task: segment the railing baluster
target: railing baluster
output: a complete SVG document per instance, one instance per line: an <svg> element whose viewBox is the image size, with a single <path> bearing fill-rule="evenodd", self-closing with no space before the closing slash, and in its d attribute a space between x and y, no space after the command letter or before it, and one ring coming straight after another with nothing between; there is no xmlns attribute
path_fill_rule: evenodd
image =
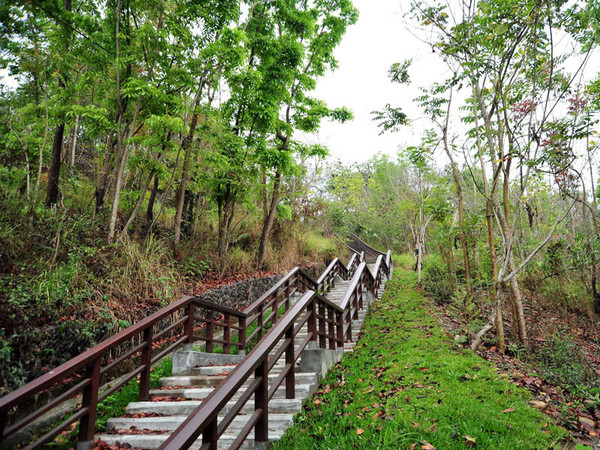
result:
<svg viewBox="0 0 600 450"><path fill-rule="evenodd" d="M335 350L336 346L335 345L335 336L334 319L333 308L329 306L327 308L327 317L330 322L328 322L328 329L329 343L329 347L331 350Z"/></svg>
<svg viewBox="0 0 600 450"><path fill-rule="evenodd" d="M245 352L246 350L246 337L247 329L246 318L242 316L239 320L240 329L238 333L238 339L240 346L239 345L239 350Z"/></svg>
<svg viewBox="0 0 600 450"><path fill-rule="evenodd" d="M317 337L317 322L316 315L317 311L316 304L316 299L313 299L308 306L309 312L310 310L310 315L308 321L308 332L313 334L311 336L311 341L316 341Z"/></svg>
<svg viewBox="0 0 600 450"><path fill-rule="evenodd" d="M229 354L230 353L231 345L231 337L230 332L231 328L231 316L229 313L225 313L224 317L224 321L225 325L223 333L224 339L224 346L223 350L225 354Z"/></svg>
<svg viewBox="0 0 600 450"><path fill-rule="evenodd" d="M281 296L281 292L283 291L277 290L275 294L273 310L274 316L273 323L277 322L279 314L279 297Z"/></svg>
<svg viewBox="0 0 600 450"><path fill-rule="evenodd" d="M209 444L209 450L216 450L218 441L218 431L217 433L218 427L217 418L215 417L203 432L202 435L202 441L203 445Z"/></svg>
<svg viewBox="0 0 600 450"><path fill-rule="evenodd" d="M337 331L336 335L337 339L337 347L339 348L343 348L344 340L343 331L344 325L343 316L342 312L336 311L336 325Z"/></svg>
<svg viewBox="0 0 600 450"><path fill-rule="evenodd" d="M191 344L194 342L194 316L195 312L194 303L190 302L186 309L186 313L188 317L185 326L185 331L187 338L186 343Z"/></svg>
<svg viewBox="0 0 600 450"><path fill-rule="evenodd" d="M85 449L92 448L94 436L94 431L98 398L98 392L100 384L100 379L101 357L98 357L86 367L86 378L90 378L90 383L83 389L82 404L82 408L88 408L87 412L80 421L80 426L78 440L78 448Z"/></svg>
<svg viewBox="0 0 600 450"><path fill-rule="evenodd" d="M352 313L351 304L348 305L348 310L346 318L348 325L347 340L348 342L352 342Z"/></svg>
<svg viewBox="0 0 600 450"><path fill-rule="evenodd" d="M318 304L319 314L319 347L322 348L326 348L326 343L325 314L324 307L323 303L319 302Z"/></svg>
<svg viewBox="0 0 600 450"><path fill-rule="evenodd" d="M265 357L255 371L255 378L261 378L261 382L256 391L255 396L255 410L261 409L262 411L260 418L259 418L255 427L255 440L258 442L264 442L268 440L268 358Z"/></svg>
<svg viewBox="0 0 600 450"><path fill-rule="evenodd" d="M294 358L295 354L294 337L294 326L293 322L286 332L286 339L289 339L285 354L285 359L286 365L290 365L290 368L286 377L286 399L295 399L295 363Z"/></svg>
<svg viewBox="0 0 600 450"><path fill-rule="evenodd" d="M151 367L153 332L153 327L151 324L144 332L144 338L145 346L142 351L141 360L142 365L144 365L144 370L140 374L139 395L140 401L146 401L149 399L150 379Z"/></svg>
<svg viewBox="0 0 600 450"><path fill-rule="evenodd" d="M206 346L206 353L213 353L214 326L214 313L212 309L208 309L207 324L206 339L207 337Z"/></svg>
<svg viewBox="0 0 600 450"><path fill-rule="evenodd" d="M263 335L263 324L264 306L265 305L261 304L258 309L259 310L258 315L257 321L258 333L258 340L262 339Z"/></svg>

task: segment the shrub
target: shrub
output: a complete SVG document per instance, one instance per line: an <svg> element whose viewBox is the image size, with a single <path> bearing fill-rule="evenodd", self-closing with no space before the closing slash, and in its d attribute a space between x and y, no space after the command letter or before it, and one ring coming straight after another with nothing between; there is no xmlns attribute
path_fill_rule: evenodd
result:
<svg viewBox="0 0 600 450"><path fill-rule="evenodd" d="M423 279L422 283L423 287L432 297L436 302L443 303L447 303L451 301L455 289L452 280L452 275L440 256L436 254L430 254L425 257L423 263Z"/></svg>
<svg viewBox="0 0 600 450"><path fill-rule="evenodd" d="M585 356L579 347L565 330L561 330L548 338L546 342L541 345L538 350L533 356L539 371L547 380L553 383L564 387L570 390L576 390L589 383L598 381L595 373L589 365Z"/></svg>

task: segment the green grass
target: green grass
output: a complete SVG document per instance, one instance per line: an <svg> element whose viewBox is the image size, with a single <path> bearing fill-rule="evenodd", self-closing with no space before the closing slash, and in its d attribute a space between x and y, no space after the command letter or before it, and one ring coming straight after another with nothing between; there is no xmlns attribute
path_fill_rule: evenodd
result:
<svg viewBox="0 0 600 450"><path fill-rule="evenodd" d="M554 424L551 419L528 405L529 392L510 383L498 374L494 367L470 351L458 347L436 321L430 300L417 290L415 274L397 266L394 279L388 282L382 300L371 307L355 352L349 354L329 373L318 391L306 402L303 413L295 418L296 426L290 428L274 448L281 449L411 448L414 443L419 450L425 441L438 449L533 449L562 448L567 446L568 433Z"/></svg>

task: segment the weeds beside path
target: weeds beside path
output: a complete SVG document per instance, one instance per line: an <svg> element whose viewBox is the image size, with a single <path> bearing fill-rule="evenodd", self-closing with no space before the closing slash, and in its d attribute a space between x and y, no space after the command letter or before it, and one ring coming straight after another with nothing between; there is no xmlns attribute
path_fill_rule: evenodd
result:
<svg viewBox="0 0 600 450"><path fill-rule="evenodd" d="M328 374L319 391L308 400L303 413L296 418L296 423L275 446L275 448L324 448L453 449L471 448L484 449L539 449L568 447L568 433L554 424L547 416L529 406L530 393L510 383L500 376L492 365L471 352L455 345L435 319L430 300L417 290L414 273L397 267L394 279L388 282L383 298L371 307L354 353L349 354Z"/></svg>

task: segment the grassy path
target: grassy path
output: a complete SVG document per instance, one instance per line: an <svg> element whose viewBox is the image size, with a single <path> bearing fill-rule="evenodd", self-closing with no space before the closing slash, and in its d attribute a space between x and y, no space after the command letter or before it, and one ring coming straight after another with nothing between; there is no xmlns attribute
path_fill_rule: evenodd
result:
<svg viewBox="0 0 600 450"><path fill-rule="evenodd" d="M296 418L296 423L274 447L281 449L297 448L304 449L320 448L329 449L363 448L410 449L461 449L466 448L489 449L539 449L568 447L564 440L568 433L554 424L548 417L528 405L529 393L500 377L493 366L471 352L456 346L436 321L430 301L415 289L415 274L397 267L394 279L388 282L382 301L372 305L355 352L346 355L340 364L328 374L317 393L307 401L304 412Z"/></svg>

